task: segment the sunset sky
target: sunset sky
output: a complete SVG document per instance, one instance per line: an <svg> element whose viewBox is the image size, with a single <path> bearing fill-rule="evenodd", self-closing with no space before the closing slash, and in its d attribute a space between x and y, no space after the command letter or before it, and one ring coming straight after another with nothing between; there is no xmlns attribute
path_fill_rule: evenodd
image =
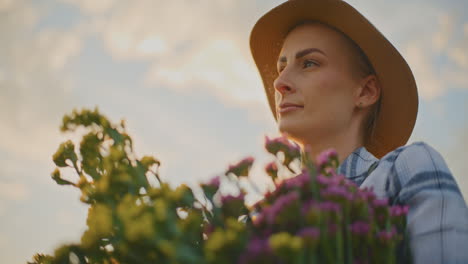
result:
<svg viewBox="0 0 468 264"><path fill-rule="evenodd" d="M71 137L58 132L62 117L76 108L97 108L115 122L125 118L138 155L153 155L162 161L161 176L172 184L186 183L192 185L222 173L229 164L250 155L257 159L253 169L254 178L260 186L264 183L263 166L272 159L263 149L264 135L277 136L276 125L269 109L260 79L250 54L248 40L251 27L261 15L283 1L273 0L133 0L0 0L0 263L25 264L35 252L50 253L61 243L78 241L85 228L87 207L79 202L79 192L73 188L58 186L49 176L54 167L51 157L60 143ZM468 0L414 0L410 1L348 0L351 4L372 22L404 56L412 69L418 85L420 101L417 123L409 142L424 141L438 150L445 159L466 197L468 193L468 48ZM259 198L252 193L250 199Z"/></svg>

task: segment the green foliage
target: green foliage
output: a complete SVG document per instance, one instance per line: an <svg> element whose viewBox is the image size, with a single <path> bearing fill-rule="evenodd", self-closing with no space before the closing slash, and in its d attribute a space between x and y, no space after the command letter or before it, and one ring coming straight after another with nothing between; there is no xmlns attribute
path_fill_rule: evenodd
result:
<svg viewBox="0 0 468 264"><path fill-rule="evenodd" d="M132 141L126 132L123 121L117 125L112 123L96 109L92 111L86 109L81 111L74 110L70 115L65 115L61 127L62 132L73 132L80 128L86 131L79 145L79 152L76 152L75 145L69 140L61 144L52 158L57 167L52 174L52 179L61 185L69 185L81 190L81 201L89 205L87 220L87 229L82 235L80 245L65 245L57 249L53 256L37 254L33 257L33 263L178 263L203 263L204 247L203 228L208 212L205 208L196 205L202 203L197 201L191 189L185 185L173 189L159 178L157 170L161 164L156 158L148 156L138 159L133 151ZM76 172L78 178L74 181L61 177L61 170L71 169ZM156 177L160 186L152 186L148 177Z"/></svg>

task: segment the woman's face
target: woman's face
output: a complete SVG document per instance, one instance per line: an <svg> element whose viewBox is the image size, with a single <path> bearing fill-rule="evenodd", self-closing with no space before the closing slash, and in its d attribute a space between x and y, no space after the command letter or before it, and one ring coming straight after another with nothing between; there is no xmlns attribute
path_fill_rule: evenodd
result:
<svg viewBox="0 0 468 264"><path fill-rule="evenodd" d="M328 137L333 137L341 135L349 128L355 105L355 93L360 81L354 77L351 65L351 49L340 34L327 26L313 23L299 26L289 33L284 42L278 60L277 68L279 75L274 82L279 131L286 132L294 139L302 143L308 138L314 139ZM280 106L285 103L297 104L303 106L298 108L286 108L282 110Z"/></svg>

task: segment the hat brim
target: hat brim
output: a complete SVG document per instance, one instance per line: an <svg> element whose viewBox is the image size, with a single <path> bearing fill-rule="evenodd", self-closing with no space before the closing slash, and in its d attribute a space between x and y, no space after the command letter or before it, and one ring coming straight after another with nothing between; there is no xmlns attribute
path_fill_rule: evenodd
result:
<svg viewBox="0 0 468 264"><path fill-rule="evenodd" d="M334 27L352 39L364 52L373 66L381 86L381 101L380 110L373 136L365 147L375 156L379 158L398 147L406 144L414 128L418 109L418 97L416 84L412 72L405 60L392 44L363 16L355 9L344 1L338 0L292 0L279 5L271 10L259 19L251 31L250 44L252 55L261 76L270 107L276 121L275 90L272 84L278 75L276 64L283 41L288 31L297 24L307 20L315 20Z"/></svg>

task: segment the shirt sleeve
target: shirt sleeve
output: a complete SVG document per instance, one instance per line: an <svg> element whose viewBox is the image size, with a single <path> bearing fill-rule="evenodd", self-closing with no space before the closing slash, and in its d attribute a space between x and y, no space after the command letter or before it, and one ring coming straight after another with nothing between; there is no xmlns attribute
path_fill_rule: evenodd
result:
<svg viewBox="0 0 468 264"><path fill-rule="evenodd" d="M423 142L418 142L404 148L395 159L393 171L397 176L399 188L395 194L395 203L409 205L410 210L407 216L407 230L409 234L411 253L413 257L413 263L419 264L442 263L468 263L468 208L455 180L442 157L435 149Z"/></svg>

